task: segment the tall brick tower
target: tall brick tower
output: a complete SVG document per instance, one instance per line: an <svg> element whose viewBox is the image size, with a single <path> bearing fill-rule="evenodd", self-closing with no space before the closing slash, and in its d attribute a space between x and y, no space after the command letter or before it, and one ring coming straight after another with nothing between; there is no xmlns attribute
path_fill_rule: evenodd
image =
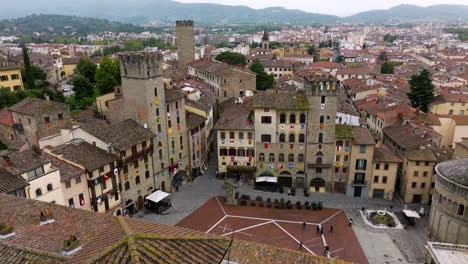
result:
<svg viewBox="0 0 468 264"><path fill-rule="evenodd" d="M195 55L194 32L194 22L191 20L181 20L176 22L176 44L178 52L178 64L179 68L186 72L187 69L187 64L195 60Z"/></svg>
<svg viewBox="0 0 468 264"><path fill-rule="evenodd" d="M306 157L307 169L306 169L308 184L316 191L332 191L334 169L335 165L335 123L337 107L337 91L339 88L339 81L334 77L330 75L322 73L315 73L310 75L305 76L306 82L306 93L309 104L309 108L307 116Z"/></svg>
<svg viewBox="0 0 468 264"><path fill-rule="evenodd" d="M261 42L261 48L267 50L269 49L269 45L270 43L268 33L266 28L265 27L263 34Z"/></svg>

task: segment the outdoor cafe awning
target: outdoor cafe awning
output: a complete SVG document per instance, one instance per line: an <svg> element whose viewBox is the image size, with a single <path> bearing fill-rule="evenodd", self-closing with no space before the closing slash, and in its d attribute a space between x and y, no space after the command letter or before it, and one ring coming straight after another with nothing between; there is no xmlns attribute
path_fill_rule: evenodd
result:
<svg viewBox="0 0 468 264"><path fill-rule="evenodd" d="M256 177L256 182L266 182L275 183L277 182L277 178L275 177L258 177L257 179Z"/></svg>
<svg viewBox="0 0 468 264"><path fill-rule="evenodd" d="M147 200L150 200L156 203L162 200L170 195L171 194L158 190L154 192L146 197Z"/></svg>
<svg viewBox="0 0 468 264"><path fill-rule="evenodd" d="M403 210L403 212L407 217L412 218L420 218L419 214L415 211L411 210Z"/></svg>

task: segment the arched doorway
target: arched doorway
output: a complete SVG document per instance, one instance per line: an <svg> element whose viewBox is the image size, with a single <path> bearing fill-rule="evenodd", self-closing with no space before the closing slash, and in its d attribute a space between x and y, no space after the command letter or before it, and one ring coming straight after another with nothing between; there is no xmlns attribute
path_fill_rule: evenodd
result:
<svg viewBox="0 0 468 264"><path fill-rule="evenodd" d="M143 209L144 204L143 202L143 198L141 195L138 197L137 204L138 211Z"/></svg>
<svg viewBox="0 0 468 264"><path fill-rule="evenodd" d="M297 171L296 174L296 188L301 188L301 189L305 188L305 175L304 171Z"/></svg>
<svg viewBox="0 0 468 264"><path fill-rule="evenodd" d="M280 186L287 187L292 187L292 176L290 172L286 171L281 171L279 174L278 179L278 183Z"/></svg>
<svg viewBox="0 0 468 264"><path fill-rule="evenodd" d="M116 215L119 216L122 214L120 208L118 211L117 209Z"/></svg>
<svg viewBox="0 0 468 264"><path fill-rule="evenodd" d="M325 187L325 181L323 179L319 178L315 178L311 180L310 185L310 186L314 188L316 192L319 192L321 187Z"/></svg>
<svg viewBox="0 0 468 264"><path fill-rule="evenodd" d="M131 217L136 212L135 203L132 199L128 199L126 203L125 202L124 215L127 215Z"/></svg>

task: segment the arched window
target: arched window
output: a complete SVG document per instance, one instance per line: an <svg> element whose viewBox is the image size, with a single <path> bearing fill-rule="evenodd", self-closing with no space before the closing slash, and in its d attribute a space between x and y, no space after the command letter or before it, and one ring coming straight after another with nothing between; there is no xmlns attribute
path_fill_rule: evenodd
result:
<svg viewBox="0 0 468 264"><path fill-rule="evenodd" d="M289 142L294 143L295 141L295 135L294 134L290 134L289 137Z"/></svg>
<svg viewBox="0 0 468 264"><path fill-rule="evenodd" d="M49 191L49 192L53 190L53 188L52 184L48 184L47 187L47 191Z"/></svg>
<svg viewBox="0 0 468 264"><path fill-rule="evenodd" d="M259 153L259 161L265 161L265 157L264 153Z"/></svg>
<svg viewBox="0 0 468 264"><path fill-rule="evenodd" d="M325 98L327 98L325 96L321 96L321 104L325 104L326 100Z"/></svg>
<svg viewBox="0 0 468 264"><path fill-rule="evenodd" d="M316 160L316 164L322 164L322 158L321 157L317 157Z"/></svg>
<svg viewBox="0 0 468 264"><path fill-rule="evenodd" d="M280 123L286 123L286 114L285 113L281 113L280 116Z"/></svg>
<svg viewBox="0 0 468 264"><path fill-rule="evenodd" d="M294 162L294 154L289 154L288 157L288 162Z"/></svg>
<svg viewBox="0 0 468 264"><path fill-rule="evenodd" d="M285 134L281 133L279 136L279 142L285 142Z"/></svg>
<svg viewBox="0 0 468 264"><path fill-rule="evenodd" d="M300 117L300 123L304 124L305 122L306 124L306 115L305 114L301 114Z"/></svg>
<svg viewBox="0 0 468 264"><path fill-rule="evenodd" d="M336 146L343 146L343 141L341 140L337 140L336 142Z"/></svg>
<svg viewBox="0 0 468 264"><path fill-rule="evenodd" d="M296 124L296 118L295 114L291 114L290 117L290 123L294 124L295 122Z"/></svg>
<svg viewBox="0 0 468 264"><path fill-rule="evenodd" d="M285 157L283 153L280 153L279 156L278 161L280 162L284 162Z"/></svg>
<svg viewBox="0 0 468 264"><path fill-rule="evenodd" d="M137 185L140 184L140 176L136 176L135 180L135 184Z"/></svg>
<svg viewBox="0 0 468 264"><path fill-rule="evenodd" d="M162 149L159 149L158 152L160 161L161 160L163 159L163 154Z"/></svg>
<svg viewBox="0 0 468 264"><path fill-rule="evenodd" d="M149 178L150 176L150 174L148 170L146 171L145 172L145 178Z"/></svg>
<svg viewBox="0 0 468 264"><path fill-rule="evenodd" d="M299 154L298 157L298 162L304 162L304 154Z"/></svg>
<svg viewBox="0 0 468 264"><path fill-rule="evenodd" d="M299 141L300 143L304 143L305 141L305 135L304 134L300 134L299 137Z"/></svg>
<svg viewBox="0 0 468 264"><path fill-rule="evenodd" d="M36 189L35 193L36 191L36 196L38 197L42 195L42 190L40 188Z"/></svg>
<svg viewBox="0 0 468 264"><path fill-rule="evenodd" d="M320 124L323 124L324 122L324 116L320 116Z"/></svg>
<svg viewBox="0 0 468 264"><path fill-rule="evenodd" d="M130 185L129 181L126 181L125 184L125 190L129 190L130 189Z"/></svg>
<svg viewBox="0 0 468 264"><path fill-rule="evenodd" d="M274 153L270 153L269 156L269 162L274 162L275 160L275 154Z"/></svg>
<svg viewBox="0 0 468 264"><path fill-rule="evenodd" d="M318 143L322 143L323 141L323 133L319 133L318 142Z"/></svg>
<svg viewBox="0 0 468 264"><path fill-rule="evenodd" d="M457 211L457 215L463 216L464 212L464 205L460 204L459 203Z"/></svg>

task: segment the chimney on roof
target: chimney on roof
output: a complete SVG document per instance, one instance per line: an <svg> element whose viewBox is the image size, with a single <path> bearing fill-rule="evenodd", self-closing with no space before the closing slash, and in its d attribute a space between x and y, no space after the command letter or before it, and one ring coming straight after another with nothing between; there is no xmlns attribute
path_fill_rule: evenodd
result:
<svg viewBox="0 0 468 264"><path fill-rule="evenodd" d="M55 222L56 221L52 218L53 216L52 212L50 208L45 208L41 210L40 215L40 225L43 225Z"/></svg>

